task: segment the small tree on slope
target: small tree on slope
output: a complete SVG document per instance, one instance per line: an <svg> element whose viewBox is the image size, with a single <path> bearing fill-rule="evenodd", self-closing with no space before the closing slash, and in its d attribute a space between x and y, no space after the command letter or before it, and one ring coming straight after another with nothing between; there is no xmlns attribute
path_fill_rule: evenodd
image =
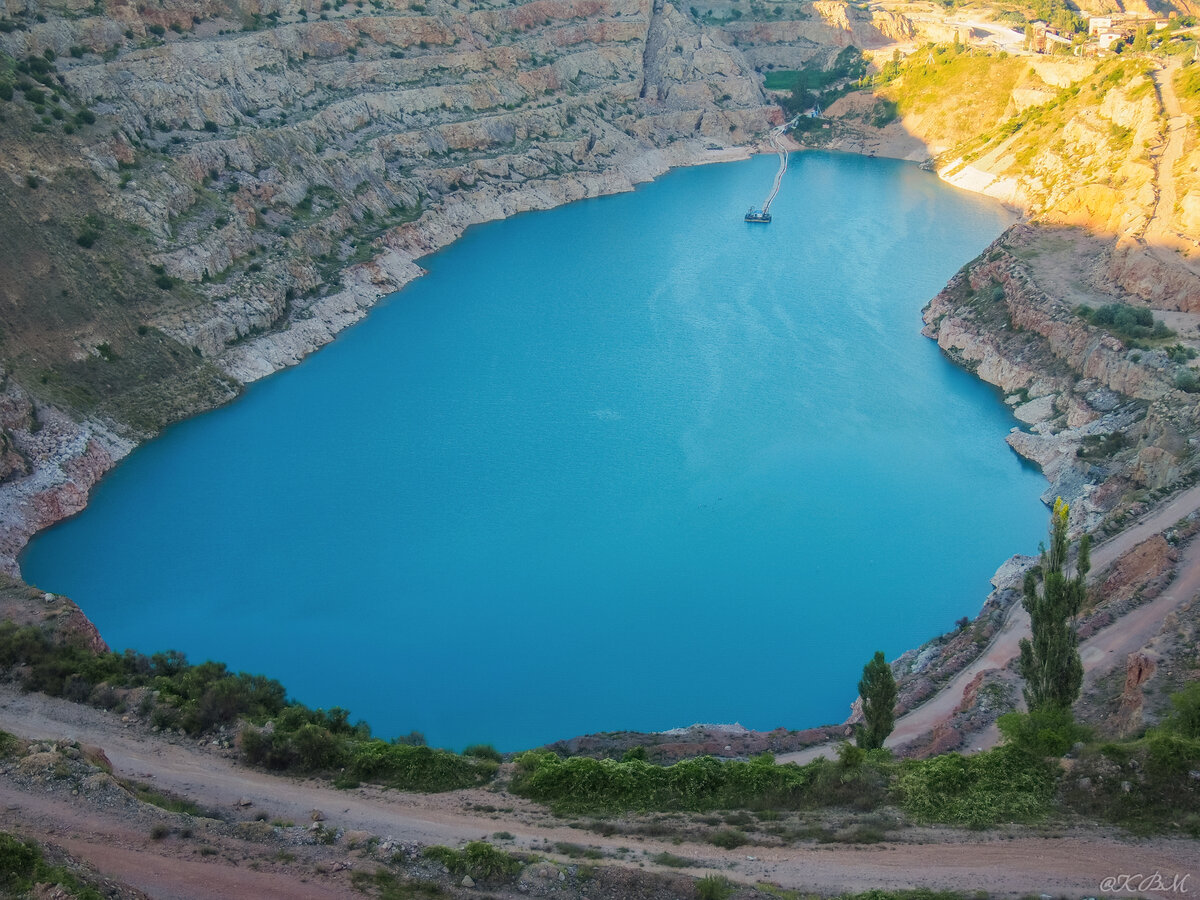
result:
<svg viewBox="0 0 1200 900"><path fill-rule="evenodd" d="M1024 695L1030 711L1049 709L1068 710L1079 695L1083 673L1082 665L1077 648L1076 617L1086 594L1085 577L1090 567L1090 539L1086 535L1081 539L1074 575L1069 577L1065 570L1068 551L1067 528L1069 506L1059 498L1055 503L1051 518L1049 552L1043 545L1040 567L1027 573L1024 584L1023 606L1030 613L1032 640L1024 639L1020 642L1019 672L1026 683Z"/></svg>
<svg viewBox="0 0 1200 900"><path fill-rule="evenodd" d="M858 685L865 722L856 729L856 742L859 747L868 750L881 748L894 726L894 710L897 698L896 684L890 667L887 663L882 651L877 651L871 660L864 666L862 678Z"/></svg>

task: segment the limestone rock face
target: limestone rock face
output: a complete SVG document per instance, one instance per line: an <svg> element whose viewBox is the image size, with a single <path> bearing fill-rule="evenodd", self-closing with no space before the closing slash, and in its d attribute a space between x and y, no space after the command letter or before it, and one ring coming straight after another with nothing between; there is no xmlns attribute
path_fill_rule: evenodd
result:
<svg viewBox="0 0 1200 900"><path fill-rule="evenodd" d="M1072 504L1073 521L1081 527L1093 527L1119 499L1121 484L1157 489L1178 479L1193 448L1183 435L1195 435L1200 422L1197 406L1175 387L1182 366L1161 350L1131 350L1116 336L1085 321L1063 300L1040 288L1023 256L1046 240L1058 240L1048 226L1018 225L1011 229L948 284L924 309L925 331L952 358L1012 396L1017 417L1032 426L1028 431L1014 428L1007 441L1014 450L1040 466L1051 485L1042 497L1049 502L1060 496Z"/></svg>

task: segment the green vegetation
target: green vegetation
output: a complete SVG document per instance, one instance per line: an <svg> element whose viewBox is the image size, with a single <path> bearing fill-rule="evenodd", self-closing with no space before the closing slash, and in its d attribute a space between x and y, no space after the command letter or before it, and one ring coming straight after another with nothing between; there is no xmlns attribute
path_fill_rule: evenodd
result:
<svg viewBox="0 0 1200 900"><path fill-rule="evenodd" d="M712 833L708 838L708 842L716 846L726 849L735 849L746 844L749 840L746 834L738 829L730 828L725 828Z"/></svg>
<svg viewBox="0 0 1200 900"><path fill-rule="evenodd" d="M997 723L1008 744L1036 758L1062 757L1077 743L1090 739L1090 730L1076 723L1070 710L1055 708L1044 708L1027 713L1011 712L1000 717Z"/></svg>
<svg viewBox="0 0 1200 900"><path fill-rule="evenodd" d="M1079 694L1084 671L1077 648L1076 617L1086 596L1086 575L1090 568L1090 536L1084 535L1080 542L1074 577L1065 573L1068 550L1067 530L1069 506L1059 498L1055 503L1051 518L1051 544L1048 554L1043 546L1039 567L1025 574L1023 606L1030 613L1032 640L1021 639L1018 670L1025 682L1024 695L1030 711L1069 710Z"/></svg>
<svg viewBox="0 0 1200 900"><path fill-rule="evenodd" d="M1134 346L1145 346L1139 342L1149 339L1158 340L1174 337L1175 333L1162 322L1155 320L1150 309L1130 306L1122 303L1113 303L1104 305L1094 310L1084 305L1077 308L1077 313L1091 324L1105 329Z"/></svg>
<svg viewBox="0 0 1200 900"><path fill-rule="evenodd" d="M894 727L894 711L897 698L897 689L894 677L882 651L877 651L869 662L864 666L862 679L858 682L858 689L862 704L864 722L856 728L855 737L858 747L867 750L881 749Z"/></svg>
<svg viewBox="0 0 1200 900"><path fill-rule="evenodd" d="M957 145L968 135L983 135L999 121L1004 121L1012 91L1027 72L1027 62L1021 59L990 56L978 51L960 51L951 44L925 44L903 59L898 52L876 75L864 77L859 85L865 88L874 87L877 98L894 103L890 110L901 116L926 116L925 129L931 129L926 139ZM946 96L970 96L971 102L945 106ZM872 118L882 118L883 110L872 110Z"/></svg>
<svg viewBox="0 0 1200 900"><path fill-rule="evenodd" d="M425 849L425 856L442 863L453 875L468 875L473 879L479 881L491 881L512 879L518 874L522 866L521 860L516 857L496 848L484 841L469 842L463 850L456 850L442 846L432 846Z"/></svg>
<svg viewBox="0 0 1200 900"><path fill-rule="evenodd" d="M7 897L18 897L31 893L35 885L61 885L77 900L102 900L103 895L95 888L82 882L64 867L48 865L40 848L32 842L25 842L8 833L0 832L0 894Z"/></svg>
<svg viewBox="0 0 1200 900"><path fill-rule="evenodd" d="M211 811L203 809L193 802L184 798L169 793L165 793L150 785L139 782L127 782L123 785L141 801L171 812L195 816L208 816L214 818L219 817Z"/></svg>
<svg viewBox="0 0 1200 900"><path fill-rule="evenodd" d="M764 86L770 90L790 90L791 96L783 99L781 104L790 115L806 112L815 105L826 107L839 97L853 89L856 83L866 74L867 64L862 52L853 46L842 49L828 70L811 65L799 70L781 70L768 73L764 80Z"/></svg>
<svg viewBox="0 0 1200 900"><path fill-rule="evenodd" d="M468 757L409 743L389 743L371 737L367 723L349 724L349 713L345 709L316 710L287 699L282 684L265 676L230 672L222 662L191 664L175 650L148 656L131 651L95 653L74 644L54 642L42 629L0 622L0 672L22 667L22 687L80 702L88 701L123 711L129 689L144 688L141 711L160 727L197 734L234 726L241 719L260 724L271 721L271 728L246 727L241 734L241 750L247 762L273 770L315 773L341 770L336 783L345 787L366 781L405 790L442 791L482 784L493 778L499 763L480 746Z"/></svg>
<svg viewBox="0 0 1200 900"><path fill-rule="evenodd" d="M334 754L327 769L344 761L345 771L334 784L343 787L356 786L358 782L365 781L399 789L433 792L477 786L491 780L498 768L497 763L421 746L390 744L376 739L348 745L344 754Z"/></svg>
<svg viewBox="0 0 1200 900"><path fill-rule="evenodd" d="M1117 824L1139 834L1176 831L1200 838L1200 780L1193 776L1200 767L1200 683L1193 683L1172 696L1173 713L1139 739L1117 743L1092 744L1083 749L1060 792L1061 804L1080 813Z"/></svg>
<svg viewBox="0 0 1200 900"><path fill-rule="evenodd" d="M1029 714L1014 713L1001 717L1000 726L1007 742L998 748L970 756L950 753L923 760L893 761L888 753L842 744L837 762L820 759L806 765L776 765L768 753L746 762L702 758L656 767L640 760L563 759L543 750L519 755L512 790L565 814L616 814L629 811L707 811L717 809L750 809L763 811L841 808L868 811L894 803L914 822L950 824L978 828L1009 822L1034 823L1063 812L1098 817L1138 832L1181 832L1200 836L1200 783L1191 775L1200 765L1200 684L1173 696L1174 714L1144 737L1118 743L1088 743L1091 732L1075 723L1068 708L1044 708ZM726 827L712 833L709 842L733 848L748 837L739 829ZM854 841L883 840L880 830L864 825L853 834ZM1072 750L1078 761L1072 770L1061 769L1055 759ZM747 821L726 815L727 826ZM808 836L831 840L824 831Z"/></svg>
<svg viewBox="0 0 1200 900"><path fill-rule="evenodd" d="M385 869L378 869L373 875L360 871L351 872L351 884L357 890L365 894L373 891L378 900L425 900L425 898L437 898L446 896L445 892L436 882L408 879L401 880Z"/></svg>
<svg viewBox="0 0 1200 900"><path fill-rule="evenodd" d="M925 760L894 762L888 752L841 744L836 761L777 765L769 753L747 761L701 757L666 766L653 765L631 753L623 761L560 757L544 750L519 755L510 790L566 814L659 811L759 810L759 820L772 821L780 810L839 809L866 812L894 803L914 821L984 827L1001 822L1034 822L1058 811L1099 817L1139 832L1179 831L1200 836L1200 783L1190 775L1200 767L1200 684L1173 697L1174 712L1161 726L1132 741L1082 745L1073 771L1062 771L1051 759L1086 742L1088 735L1061 705L1043 704L1028 715L1010 714L999 720L1007 744L970 757L948 754ZM479 785L493 778L498 766L493 749L482 744L464 756L428 748L416 733L390 743L372 738L365 723L350 724L345 709L315 710L287 700L281 684L261 676L231 673L221 663L188 664L182 654L92 653L77 646L52 642L40 628L0 624L0 672L19 672L24 687L120 710L133 703L156 724L196 733L248 719L239 739L242 754L248 763L282 771L334 774L339 787L366 781L408 790L439 791ZM440 848L438 857L450 870L480 878L501 877L519 862L481 842L458 851ZM723 815L724 826L707 838L717 846L736 848L750 839L741 828L754 821L744 813ZM143 800L173 811L204 814L188 801L133 782L127 787ZM881 830L869 824L835 840L882 840ZM0 731L0 757L20 752L21 743ZM1061 542L1046 559L1066 553ZM1061 575L1065 591L1074 580Z"/></svg>
<svg viewBox="0 0 1200 900"><path fill-rule="evenodd" d="M1055 785L1054 767L1014 747L1002 746L988 752L965 756L953 753L903 764L895 786L904 808L917 822L958 824L978 828L1001 822L1029 822L1044 818L1049 811Z"/></svg>
<svg viewBox="0 0 1200 900"><path fill-rule="evenodd" d="M1042 20L1057 28L1062 36L1069 37L1078 33L1086 34L1087 30L1086 20L1073 7L1063 0L1030 0L1029 6L1031 14L1030 20Z"/></svg>
<svg viewBox="0 0 1200 900"><path fill-rule="evenodd" d="M835 763L822 758L802 767L794 764L776 765L771 754L763 754L749 761L719 760L712 757L689 759L670 766L656 766L641 760L599 760L583 757L563 759L547 751L529 751L517 757L517 770L510 788L516 793L550 805L558 812L614 812L637 810L790 809L837 805L871 808L883 800L888 778L887 753L854 754Z"/></svg>
<svg viewBox="0 0 1200 900"><path fill-rule="evenodd" d="M658 865L675 868L685 868L693 865L693 861L675 854L665 851L651 856L651 860Z"/></svg>
<svg viewBox="0 0 1200 900"><path fill-rule="evenodd" d="M736 885L726 877L718 875L708 875L696 880L696 892L699 900L727 900L736 890Z"/></svg>
<svg viewBox="0 0 1200 900"><path fill-rule="evenodd" d="M1077 450L1077 456L1088 461L1095 461L1109 458L1124 448L1128 442L1123 431L1114 431L1104 435L1088 435L1084 437L1081 445Z"/></svg>

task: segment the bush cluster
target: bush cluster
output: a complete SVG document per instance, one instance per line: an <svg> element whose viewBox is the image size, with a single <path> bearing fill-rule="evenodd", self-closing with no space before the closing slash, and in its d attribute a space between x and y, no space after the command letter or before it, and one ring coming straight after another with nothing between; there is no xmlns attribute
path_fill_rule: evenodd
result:
<svg viewBox="0 0 1200 900"><path fill-rule="evenodd" d="M469 875L472 879L480 881L504 880L514 878L521 870L522 864L519 859L493 846L485 841L469 842L461 851L443 846L431 846L425 849L425 856L441 863L454 875Z"/></svg>
<svg viewBox="0 0 1200 900"><path fill-rule="evenodd" d="M485 745L478 745L462 756L412 743L421 739L415 732L391 744L371 737L369 726L361 721L351 726L346 709L315 710L287 699L282 683L264 676L230 672L223 662L189 663L183 653L172 651L147 656L133 651L95 653L71 643L57 643L39 628L0 623L0 672L23 667L22 687L79 702L96 701L108 707L123 705L118 689L147 688L144 712L157 726L198 734L246 720L260 725L243 727L239 740L241 752L249 763L277 771L313 773L341 770L337 784L348 786L366 781L406 790L440 791L480 785L492 779L498 768L498 752Z"/></svg>
<svg viewBox="0 0 1200 900"><path fill-rule="evenodd" d="M584 757L563 759L548 751L530 751L517 757L517 770L510 789L517 793L552 806L556 811L595 812L666 810L703 811L724 808L799 808L830 805L849 805L867 809L883 801L887 786L889 764L886 753L853 755L851 763L819 759L802 767L795 764L776 765L770 753L745 761L700 757L661 767L638 759L600 760Z"/></svg>
<svg viewBox="0 0 1200 900"><path fill-rule="evenodd" d="M1055 786L1054 769L1047 762L1011 745L1006 745L970 757L954 753L904 763L896 783L896 791L906 812L918 822L958 824L982 828L1000 822L1027 822L1039 820L1049 812Z"/></svg>
<svg viewBox="0 0 1200 900"><path fill-rule="evenodd" d="M208 662L197 665L190 664L183 653L172 651L147 656L133 651L95 653L76 644L56 642L35 626L19 627L10 622L0 623L0 672L19 665L25 668L22 687L82 703L91 699L99 688L146 688L158 694L152 701L152 717L156 725L197 734L224 725L231 725L239 718L260 719L278 714L287 706L284 687L277 681L260 675L230 672L224 663Z"/></svg>
<svg viewBox="0 0 1200 900"><path fill-rule="evenodd" d="M1128 341L1134 341L1146 339L1163 339L1171 337L1176 334L1161 321L1155 321L1151 310L1119 303L1104 305L1094 310L1082 305L1078 308L1079 314L1095 326L1101 327Z"/></svg>
<svg viewBox="0 0 1200 900"><path fill-rule="evenodd" d="M33 891L35 885L57 885L69 891L71 896L80 900L102 900L103 895L94 887L82 883L65 868L51 866L47 864L40 849L36 844L24 842L8 833L0 832L0 895L14 897L23 896Z"/></svg>

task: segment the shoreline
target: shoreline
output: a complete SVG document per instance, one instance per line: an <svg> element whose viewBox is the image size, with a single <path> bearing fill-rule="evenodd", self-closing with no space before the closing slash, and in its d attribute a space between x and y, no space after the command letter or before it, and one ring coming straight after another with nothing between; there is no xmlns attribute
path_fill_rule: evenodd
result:
<svg viewBox="0 0 1200 900"><path fill-rule="evenodd" d="M318 314L289 320L288 328L235 345L216 359L225 371L246 384L296 364L336 337L339 332L363 319L374 305L425 273L416 260L457 240L471 225L494 221L521 212L555 208L574 199L585 199L629 191L676 168L745 160L760 153L776 152L761 139L751 144L714 149L686 146L670 154L659 151L644 153L593 178L581 179L571 176L558 180L580 187L557 202L535 189L532 204L508 197L515 204L499 215L495 204L482 204L475 194L463 194L417 221L395 229L383 237L384 249L378 257L345 270L348 286L310 306ZM24 536L27 541L37 531L80 512L86 504L88 489L138 445L84 422L80 430L95 429L82 444L81 458L90 454L93 466L75 466L75 472L94 479L85 486L70 480L55 484L44 467L20 482L23 488L32 482L43 494L24 497L14 506L44 514L33 520L37 525ZM841 148L807 148L788 137L789 152L812 150L865 155ZM14 508L12 485L0 486L0 511ZM813 726L808 731L839 729L853 719L853 712L844 723ZM57 491L65 495L70 502L36 502ZM895 148L888 144L882 158L917 161L892 152ZM2 560L14 575L17 553ZM995 591L982 599L980 616L985 614ZM1008 557L996 571L1005 571L1017 557ZM513 191L517 197L527 192Z"/></svg>

